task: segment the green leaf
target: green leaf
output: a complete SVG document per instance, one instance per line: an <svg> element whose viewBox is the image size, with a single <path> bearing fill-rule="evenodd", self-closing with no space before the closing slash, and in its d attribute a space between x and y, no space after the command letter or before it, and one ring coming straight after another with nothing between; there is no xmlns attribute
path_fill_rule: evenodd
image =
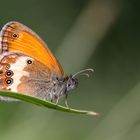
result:
<svg viewBox="0 0 140 140"><path fill-rule="evenodd" d="M91 111L82 110L78 110L70 108L69 108L59 105L56 104L45 100L42 100L38 98L30 96L24 95L19 93L4 91L0 91L0 94L1 96L10 97L21 100L27 102L40 106L49 108L65 112L75 113L79 114L94 115L94 116L98 115L98 113Z"/></svg>

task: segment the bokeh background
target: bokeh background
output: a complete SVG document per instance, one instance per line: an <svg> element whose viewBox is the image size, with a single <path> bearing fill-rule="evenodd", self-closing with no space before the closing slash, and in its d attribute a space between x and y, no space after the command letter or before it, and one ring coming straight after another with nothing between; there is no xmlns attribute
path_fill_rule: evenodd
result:
<svg viewBox="0 0 140 140"><path fill-rule="evenodd" d="M17 103L16 102L10 103L0 102L0 140L56 140L94 140L140 140L140 91L140 37L140 2L137 0L59 0L11 0L13 1L0 0L0 25L1 27L7 22L14 20L18 21L28 26L38 33L47 43L50 49L51 49L62 65L66 74L72 74L84 68L92 68L95 70L94 74L91 74L90 78L82 77L79 80L79 87L69 95L68 101L71 107L79 109L84 109L93 110L99 112L101 116L95 117L60 112L39 107L25 102ZM61 104L63 104L63 100L62 98Z"/></svg>

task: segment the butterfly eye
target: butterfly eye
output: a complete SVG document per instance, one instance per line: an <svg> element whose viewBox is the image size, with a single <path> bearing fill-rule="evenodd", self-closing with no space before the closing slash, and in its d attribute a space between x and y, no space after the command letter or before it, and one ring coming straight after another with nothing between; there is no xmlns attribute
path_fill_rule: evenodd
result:
<svg viewBox="0 0 140 140"><path fill-rule="evenodd" d="M10 70L9 69L6 73L7 76L9 77L13 76L13 72Z"/></svg>
<svg viewBox="0 0 140 140"><path fill-rule="evenodd" d="M13 83L13 79L11 78L6 78L6 83L7 85L11 85Z"/></svg>
<svg viewBox="0 0 140 140"><path fill-rule="evenodd" d="M27 64L32 64L32 60L28 59L30 60L27 60Z"/></svg>
<svg viewBox="0 0 140 140"><path fill-rule="evenodd" d="M14 39L17 38L18 38L18 34L17 33L13 33L12 36Z"/></svg>

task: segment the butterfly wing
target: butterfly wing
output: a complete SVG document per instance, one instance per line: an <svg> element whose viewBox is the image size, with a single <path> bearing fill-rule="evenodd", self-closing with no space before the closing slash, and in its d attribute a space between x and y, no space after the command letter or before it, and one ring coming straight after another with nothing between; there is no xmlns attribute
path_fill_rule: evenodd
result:
<svg viewBox="0 0 140 140"><path fill-rule="evenodd" d="M49 72L49 69L44 64L30 56L26 56L25 54L17 53L9 53L11 54L6 54L1 58L0 65L0 89L13 91L14 92L19 92L22 94L26 94L32 96L38 97L42 99L44 99L51 100L53 95L52 93L54 92L54 84L53 82L57 79L55 78L61 76L56 74L58 73ZM4 100L9 101L9 99L0 96L0 100ZM10 100L11 102L11 97Z"/></svg>
<svg viewBox="0 0 140 140"><path fill-rule="evenodd" d="M57 60L53 55L43 40L34 32L30 29L24 25L20 23L14 21L8 23L3 27L1 32L0 35L0 53L3 54L7 52L19 52L29 56L31 56L42 63L47 66L50 71L54 71L60 75L63 76L64 74L64 72L61 66Z"/></svg>

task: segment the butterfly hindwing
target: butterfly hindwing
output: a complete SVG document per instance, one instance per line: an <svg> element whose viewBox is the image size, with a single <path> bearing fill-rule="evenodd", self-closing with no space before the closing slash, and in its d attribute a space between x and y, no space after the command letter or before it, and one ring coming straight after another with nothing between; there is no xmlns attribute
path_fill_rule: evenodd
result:
<svg viewBox="0 0 140 140"><path fill-rule="evenodd" d="M19 92L23 94L27 94L29 95L38 97L44 99L51 99L51 95L52 90L54 87L54 83L53 83L59 75L54 71L49 71L48 66L47 68L44 64L37 60L29 56L23 55L25 54L16 53L13 53L5 55L1 58L0 65L0 90L7 90L15 92ZM0 95L0 99L1 101L1 97Z"/></svg>

